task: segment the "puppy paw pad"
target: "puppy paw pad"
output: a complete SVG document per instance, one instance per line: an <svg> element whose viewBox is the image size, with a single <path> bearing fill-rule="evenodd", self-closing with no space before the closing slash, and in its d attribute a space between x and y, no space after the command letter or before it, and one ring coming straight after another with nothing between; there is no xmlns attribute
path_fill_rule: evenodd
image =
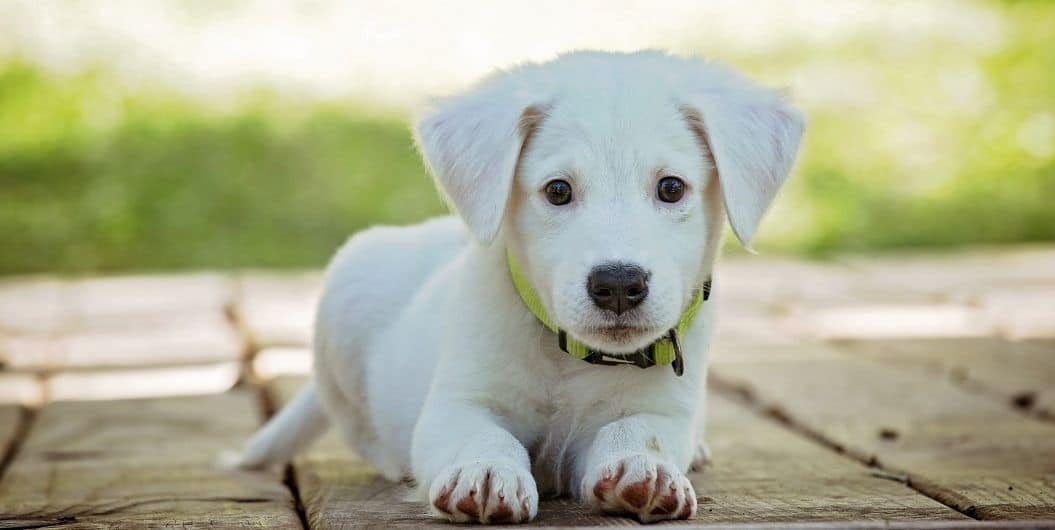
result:
<svg viewBox="0 0 1055 530"><path fill-rule="evenodd" d="M434 481L430 493L430 503L436 514L453 522L472 523L516 523L529 521L536 515L538 499L536 487L529 471L520 469L516 465L473 463L462 466L451 466Z"/></svg>
<svg viewBox="0 0 1055 530"><path fill-rule="evenodd" d="M657 462L653 457L646 455L636 455L599 467L584 479L582 489L584 499L595 511L611 514L620 514L633 516L643 522L673 519L688 519L696 513L695 493L690 482L681 472L671 466Z"/></svg>

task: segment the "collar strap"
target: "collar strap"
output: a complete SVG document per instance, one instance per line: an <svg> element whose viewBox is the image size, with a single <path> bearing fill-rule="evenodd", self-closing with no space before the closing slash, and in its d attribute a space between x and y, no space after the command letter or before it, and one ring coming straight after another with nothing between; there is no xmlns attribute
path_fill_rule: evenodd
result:
<svg viewBox="0 0 1055 530"><path fill-rule="evenodd" d="M558 335L559 346L568 354L592 364L607 365L633 365L643 368L659 365L671 365L676 375L681 376L684 370L684 366L679 337L684 334L704 302L709 298L712 283L710 277L699 287L694 290L692 301L675 328L670 329L668 333L645 348L629 354L610 354L594 350L557 327L545 311L537 294L530 285L513 256L507 250L507 261L512 281L523 303L543 325Z"/></svg>

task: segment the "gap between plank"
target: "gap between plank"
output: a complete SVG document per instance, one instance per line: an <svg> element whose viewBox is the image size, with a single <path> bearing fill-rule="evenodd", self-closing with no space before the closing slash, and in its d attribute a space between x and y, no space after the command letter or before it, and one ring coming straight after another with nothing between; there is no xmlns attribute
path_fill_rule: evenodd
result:
<svg viewBox="0 0 1055 530"><path fill-rule="evenodd" d="M302 526L306 530L310 528L306 515L306 511L301 498L299 486L296 480L296 475L291 463L284 466L283 471L283 483L289 491L294 502L294 507L298 517ZM271 393L265 385L252 382L248 382L249 386L256 392L259 402L264 422L268 421L277 411L276 403Z"/></svg>
<svg viewBox="0 0 1055 530"><path fill-rule="evenodd" d="M250 330L243 317L242 312L244 293L244 288L240 278L236 277L232 279L231 296L223 305L223 311L225 319L234 331L240 342L242 347L239 355L241 368L237 385L247 384L256 385L262 389L264 382L255 372L253 366L255 358L261 349L254 339ZM267 417L269 417L273 411L267 413Z"/></svg>
<svg viewBox="0 0 1055 530"><path fill-rule="evenodd" d="M242 315L244 291L242 281L235 277L231 299L224 304L224 316L239 338L242 345L240 378L237 385L246 385L256 393L264 422L268 421L277 411L278 407L264 380L255 371L254 360L261 349L254 339ZM288 463L283 467L283 484L289 491L293 500L295 510L302 527L306 530L310 528L292 463Z"/></svg>
<svg viewBox="0 0 1055 530"><path fill-rule="evenodd" d="M828 437L816 429L807 426L798 421L778 404L762 401L751 388L725 379L711 371L709 375L709 382L716 391L750 408L760 415L838 454L843 455L870 468L874 476L902 483L916 492L933 500L972 519L978 520L977 508L972 501L957 493L946 489L930 481L907 472L885 466L873 455L847 447Z"/></svg>
<svg viewBox="0 0 1055 530"><path fill-rule="evenodd" d="M2 481L7 470L17 455L33 424L36 418L37 411L31 408L20 406L17 426L11 441L3 455L0 455L0 481Z"/></svg>

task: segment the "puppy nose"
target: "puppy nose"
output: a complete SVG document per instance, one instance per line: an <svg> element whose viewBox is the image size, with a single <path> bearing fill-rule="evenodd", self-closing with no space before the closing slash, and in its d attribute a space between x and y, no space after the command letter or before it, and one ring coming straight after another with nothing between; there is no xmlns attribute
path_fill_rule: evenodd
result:
<svg viewBox="0 0 1055 530"><path fill-rule="evenodd" d="M612 263L595 267L588 276L587 289L590 297L598 307L620 314L640 304L648 296L648 274L638 266L620 263Z"/></svg>

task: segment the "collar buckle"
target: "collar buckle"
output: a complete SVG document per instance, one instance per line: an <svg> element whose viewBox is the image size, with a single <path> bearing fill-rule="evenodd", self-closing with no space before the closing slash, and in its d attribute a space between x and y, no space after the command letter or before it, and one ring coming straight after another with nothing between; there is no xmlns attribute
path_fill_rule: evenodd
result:
<svg viewBox="0 0 1055 530"><path fill-rule="evenodd" d="M632 365L642 369L652 367L656 364L652 355L652 346L630 354L622 355L612 355L601 352L590 350L588 355L582 359L588 363L608 366L623 365Z"/></svg>
<svg viewBox="0 0 1055 530"><path fill-rule="evenodd" d="M684 371L684 362L682 350L678 333L676 328L672 328L669 332L668 337L672 345L675 356L672 365L674 373L679 377L683 375Z"/></svg>
<svg viewBox="0 0 1055 530"><path fill-rule="evenodd" d="M652 344L647 347L632 353L623 355L610 354L590 349L582 360L592 364L608 366L625 365L633 365L643 369L651 367L656 365L654 353L655 344ZM571 353L568 348L568 344L567 333L562 329L558 331L558 343L560 348L567 353Z"/></svg>

